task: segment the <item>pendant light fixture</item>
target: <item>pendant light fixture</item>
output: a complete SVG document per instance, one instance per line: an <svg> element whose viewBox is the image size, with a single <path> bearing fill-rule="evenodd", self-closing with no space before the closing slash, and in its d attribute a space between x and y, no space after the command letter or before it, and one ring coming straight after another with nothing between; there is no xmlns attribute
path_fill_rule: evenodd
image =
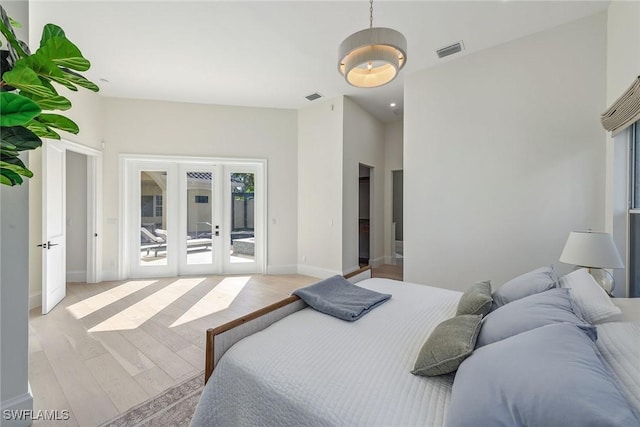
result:
<svg viewBox="0 0 640 427"><path fill-rule="evenodd" d="M399 32L390 28L373 27L373 0L370 0L370 27L355 33L346 38L340 45L338 67L339 71L345 78L348 83L356 87L369 88L381 86L391 82L407 62L406 49L406 38Z"/></svg>

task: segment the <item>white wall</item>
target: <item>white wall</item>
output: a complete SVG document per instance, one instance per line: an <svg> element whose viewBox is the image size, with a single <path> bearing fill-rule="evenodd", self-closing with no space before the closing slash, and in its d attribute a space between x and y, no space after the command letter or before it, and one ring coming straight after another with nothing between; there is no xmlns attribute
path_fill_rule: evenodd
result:
<svg viewBox="0 0 640 427"><path fill-rule="evenodd" d="M384 194L384 249L385 263L389 263L393 262L395 250L395 242L391 242L391 227L393 220L393 171L403 170L403 120L389 123L385 126L385 151Z"/></svg>
<svg viewBox="0 0 640 427"><path fill-rule="evenodd" d="M556 264L563 272L572 268L557 261L570 230L604 228L604 189L605 158L604 133L598 119L605 106L606 14L599 14L406 76L405 86L404 171L405 193L405 280L463 290L477 280L492 279L495 287L514 276L542 265Z"/></svg>
<svg viewBox="0 0 640 427"><path fill-rule="evenodd" d="M385 138L384 125L364 110L350 98L344 97L343 137L343 151L342 220L343 224L342 233L342 272L346 273L357 270L359 266L358 232L359 226L358 216L359 198L359 163L371 167L370 232L370 264L377 265L384 263L384 233L385 229L384 218L385 160Z"/></svg>
<svg viewBox="0 0 640 427"><path fill-rule="evenodd" d="M86 282L87 264L87 156L67 150L66 159L67 174L66 179L67 186L66 193L67 197L66 204L66 271L67 282Z"/></svg>
<svg viewBox="0 0 640 427"><path fill-rule="evenodd" d="M343 121L344 97L339 97L298 110L298 203L297 207L298 223L298 273L319 277L326 277L336 274L342 274L342 209Z"/></svg>
<svg viewBox="0 0 640 427"><path fill-rule="evenodd" d="M624 1L612 1L608 9L607 24L607 51L606 106L610 106L631 84L640 73L640 2ZM628 158L627 133L623 132L613 140L608 132L605 143L606 147L607 170L606 175L606 202L605 207L606 231L612 232L619 250L624 257L627 252L627 210ZM615 296L626 296L627 271L623 269L617 269L613 271L616 283Z"/></svg>
<svg viewBox="0 0 640 427"><path fill-rule="evenodd" d="M4 415L4 410L33 410L33 399L28 383L28 319L29 307L28 278L29 274L28 257L29 234L28 219L30 182L26 180L21 186L9 187L0 184L0 368L0 410ZM23 25L22 29L15 29L19 39L27 41L29 25L29 3L20 1L3 1L2 5L8 15ZM31 425L30 421L5 420L0 414L2 426L22 426ZM22 160L30 167L27 156L22 155Z"/></svg>
<svg viewBox="0 0 640 427"><path fill-rule="evenodd" d="M118 155L123 154L150 154L268 159L268 198L267 202L268 234L267 262L269 273L292 273L296 271L297 224L297 113L293 110L235 107L108 98L104 98L104 154L103 205L104 223L103 264L104 280L116 279L118 275L118 233L120 197L118 183Z"/></svg>

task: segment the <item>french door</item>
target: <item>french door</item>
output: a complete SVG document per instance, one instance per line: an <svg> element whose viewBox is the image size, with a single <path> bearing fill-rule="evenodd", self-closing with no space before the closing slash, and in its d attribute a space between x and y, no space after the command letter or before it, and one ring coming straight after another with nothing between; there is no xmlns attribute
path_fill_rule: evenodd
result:
<svg viewBox="0 0 640 427"><path fill-rule="evenodd" d="M127 277L160 277L201 274L262 273L264 269L265 226L264 173L264 163L260 161L245 161L217 159L159 158L142 160L137 156L124 159L128 194L126 198L127 212L125 263L128 271Z"/></svg>

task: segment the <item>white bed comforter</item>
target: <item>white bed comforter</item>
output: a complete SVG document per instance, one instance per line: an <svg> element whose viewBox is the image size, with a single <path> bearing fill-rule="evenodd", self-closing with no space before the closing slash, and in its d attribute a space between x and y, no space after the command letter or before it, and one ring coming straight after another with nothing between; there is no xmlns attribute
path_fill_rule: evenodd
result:
<svg viewBox="0 0 640 427"><path fill-rule="evenodd" d="M625 321L621 322L610 322L597 325L598 335L597 346L605 361L610 367L613 372L620 387L626 394L629 400L636 410L640 413L640 321L634 321L632 322Z"/></svg>
<svg viewBox="0 0 640 427"><path fill-rule="evenodd" d="M429 378L415 376L410 373L417 354L425 340L440 322L453 316L461 293L443 289L384 279L369 279L357 285L392 295L391 299L356 322L346 322L307 308L293 314L236 344L222 358L205 388L191 425L196 426L439 426L443 425L453 380L452 376Z"/></svg>

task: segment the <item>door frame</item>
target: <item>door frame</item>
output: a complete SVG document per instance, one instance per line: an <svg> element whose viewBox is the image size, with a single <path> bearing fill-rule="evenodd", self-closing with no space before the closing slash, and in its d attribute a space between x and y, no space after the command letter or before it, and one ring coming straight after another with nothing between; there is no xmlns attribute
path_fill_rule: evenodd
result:
<svg viewBox="0 0 640 427"><path fill-rule="evenodd" d="M102 281L102 246L99 242L102 235L102 152L93 148L63 139L57 140L51 140L45 139L44 144L53 142L65 152L69 151L84 155L87 159L87 226L86 234L87 248L86 283L97 283ZM42 240L47 239L44 235L46 216L50 209L45 203L44 190L43 186L42 203ZM62 208L66 223L66 182L67 166L65 160L62 175L64 179ZM44 311L46 304L45 298L47 294L46 281L42 280L42 308ZM42 157L42 167L43 175L46 170L46 156ZM42 275L47 274L43 256L42 267ZM66 263L63 267L64 277L66 282Z"/></svg>
<svg viewBox="0 0 640 427"><path fill-rule="evenodd" d="M256 167L256 181L260 183L261 195L256 198L256 215L254 221L256 232L256 263L252 271L243 271L241 267L230 269L222 262L218 274L242 273L240 272L265 274L267 261L267 160L259 158L234 158L157 155L119 154L119 181L120 199L119 214L119 265L118 270L119 280L125 280L131 277L132 246L130 242L129 233L133 226L130 213L132 209L136 209L140 201L134 199L134 191L129 184L133 178L132 171L137 164L145 163L152 169L154 164L165 165L170 162L193 165L194 167L215 164L221 165L225 178L230 167L235 171L249 165ZM174 228L177 230L177 218ZM175 184L178 185L177 179Z"/></svg>
<svg viewBox="0 0 640 427"><path fill-rule="evenodd" d="M102 234L102 151L77 143L62 139L59 141L66 151L71 151L76 153L85 155L87 158L87 274L86 283L98 283L102 281L102 245L100 245Z"/></svg>

